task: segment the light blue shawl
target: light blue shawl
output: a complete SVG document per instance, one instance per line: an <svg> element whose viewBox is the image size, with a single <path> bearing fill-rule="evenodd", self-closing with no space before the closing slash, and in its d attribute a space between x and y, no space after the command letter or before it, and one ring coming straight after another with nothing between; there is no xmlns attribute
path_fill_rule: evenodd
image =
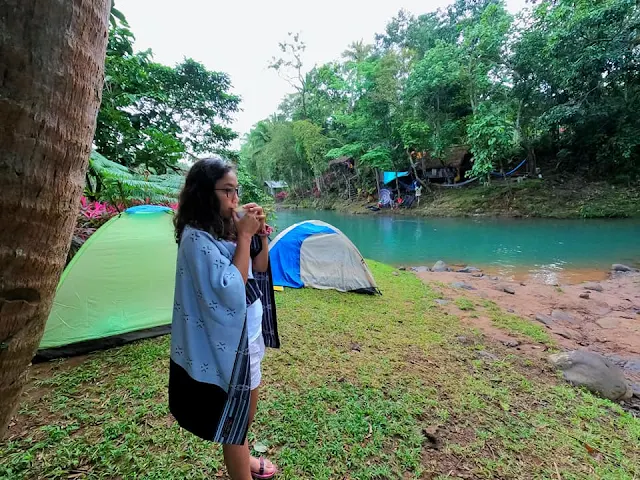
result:
<svg viewBox="0 0 640 480"><path fill-rule="evenodd" d="M228 394L227 404L214 440L224 443L237 443L246 430L249 394L248 355L246 324L246 301L245 284L241 274L232 261L235 250L235 243L218 240L208 233L187 226L183 232L178 251L171 345L171 359L185 370L191 378L199 382L217 385Z"/></svg>

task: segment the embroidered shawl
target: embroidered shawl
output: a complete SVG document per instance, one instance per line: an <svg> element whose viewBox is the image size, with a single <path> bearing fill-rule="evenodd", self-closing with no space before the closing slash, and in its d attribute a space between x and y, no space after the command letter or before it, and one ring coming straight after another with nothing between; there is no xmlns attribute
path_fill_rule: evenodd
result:
<svg viewBox="0 0 640 480"><path fill-rule="evenodd" d="M169 389L169 404L171 412L182 427L204 439L230 444L242 444L246 438L250 397L250 379L248 345L246 326L246 304L250 296L260 295L267 307L263 316L263 333L267 346L279 347L275 322L275 309L270 308L273 301L273 290L270 273L259 275L254 284L245 286L242 276L232 262L236 244L216 239L204 231L186 227L182 235L178 252L172 330ZM261 249L252 241L252 257ZM257 285L258 292L250 292Z"/></svg>

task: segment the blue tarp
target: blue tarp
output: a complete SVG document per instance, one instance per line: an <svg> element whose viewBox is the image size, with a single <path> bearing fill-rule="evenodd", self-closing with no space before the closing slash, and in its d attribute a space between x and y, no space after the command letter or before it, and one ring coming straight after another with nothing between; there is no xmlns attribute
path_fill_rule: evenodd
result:
<svg viewBox="0 0 640 480"><path fill-rule="evenodd" d="M400 178L401 177L408 176L410 172L406 171L408 172L383 172L383 182L385 185L392 181L396 179L396 177Z"/></svg>
<svg viewBox="0 0 640 480"><path fill-rule="evenodd" d="M295 288L303 288L304 286L301 280L300 269L300 251L303 243L308 237L318 234L336 234L335 230L325 226L320 226L309 223L305 223L296 227L284 235L273 247L269 252L273 283L274 285Z"/></svg>

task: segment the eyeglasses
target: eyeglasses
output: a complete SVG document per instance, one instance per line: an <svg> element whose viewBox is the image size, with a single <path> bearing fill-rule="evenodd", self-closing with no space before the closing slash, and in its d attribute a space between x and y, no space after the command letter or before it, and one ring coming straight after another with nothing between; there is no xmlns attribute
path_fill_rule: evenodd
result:
<svg viewBox="0 0 640 480"><path fill-rule="evenodd" d="M226 193L227 198L231 198L235 195L240 196L240 188L238 187L236 188L214 189L217 191L221 191Z"/></svg>

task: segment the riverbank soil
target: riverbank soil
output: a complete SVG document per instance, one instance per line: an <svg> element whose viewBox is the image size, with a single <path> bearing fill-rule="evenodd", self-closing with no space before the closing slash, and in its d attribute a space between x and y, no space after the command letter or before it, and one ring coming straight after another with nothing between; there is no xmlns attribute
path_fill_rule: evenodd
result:
<svg viewBox="0 0 640 480"><path fill-rule="evenodd" d="M640 387L640 273L612 273L605 279L598 282L587 282L554 286L527 280L520 282L479 273L423 272L416 274L424 281L436 285L447 303L440 306L447 311L460 317L463 322L480 330L498 341L538 356L545 351L539 347L539 342L528 342L532 336L522 335L522 325L516 323L516 328L509 328L509 318L505 318L504 312L529 320L532 326L544 329L559 347L566 350L585 349L605 355L622 367L625 375Z"/></svg>
<svg viewBox="0 0 640 480"><path fill-rule="evenodd" d="M436 217L479 216L533 217L548 218L621 218L640 217L640 187L616 186L602 182L596 183L586 183L578 178L565 180L527 180L520 183L496 181L488 186L478 186L454 188L432 186L430 191L423 192L421 205L409 208L385 209L375 212L367 208L377 206L377 199L355 199L351 201L328 196L317 198L291 199L281 205L281 208L309 208L335 210L355 214L391 214Z"/></svg>

